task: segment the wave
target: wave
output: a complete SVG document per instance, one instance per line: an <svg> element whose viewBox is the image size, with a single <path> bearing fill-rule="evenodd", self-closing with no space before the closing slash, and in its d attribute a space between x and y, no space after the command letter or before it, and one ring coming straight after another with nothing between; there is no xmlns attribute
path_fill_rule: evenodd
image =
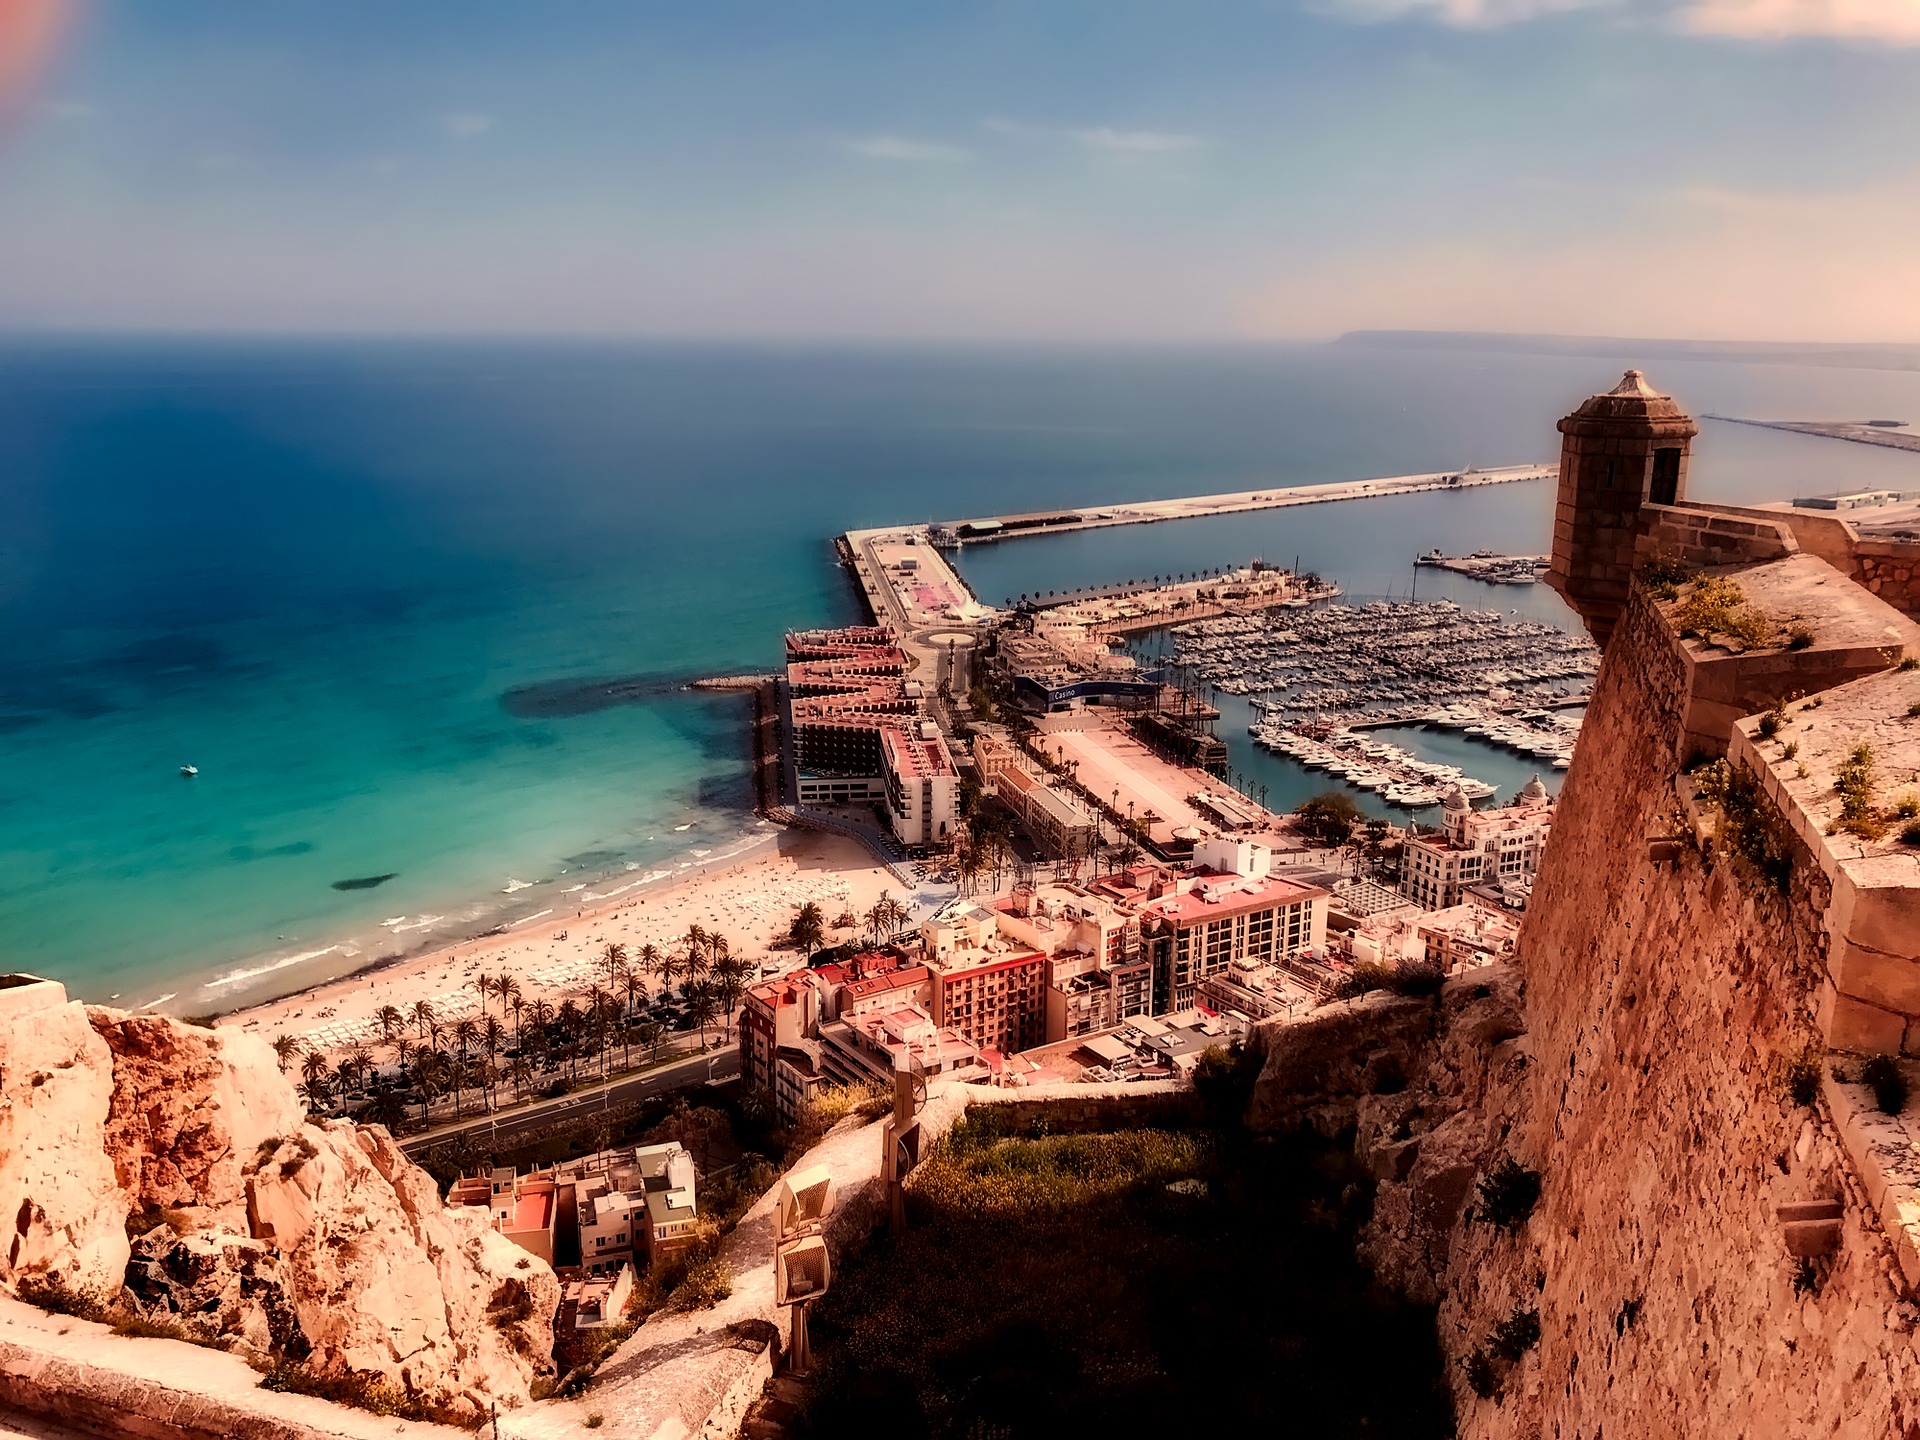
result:
<svg viewBox="0 0 1920 1440"><path fill-rule="evenodd" d="M216 991L340 950L341 946L337 944L323 948L288 956L257 966L234 970L208 981L202 988L208 991Z"/></svg>
<svg viewBox="0 0 1920 1440"><path fill-rule="evenodd" d="M176 992L168 992L138 1007L137 1010L150 1010L178 997Z"/></svg>
<svg viewBox="0 0 1920 1440"><path fill-rule="evenodd" d="M522 889L529 888L534 882L525 882L509 876L506 885L501 893L510 894Z"/></svg>

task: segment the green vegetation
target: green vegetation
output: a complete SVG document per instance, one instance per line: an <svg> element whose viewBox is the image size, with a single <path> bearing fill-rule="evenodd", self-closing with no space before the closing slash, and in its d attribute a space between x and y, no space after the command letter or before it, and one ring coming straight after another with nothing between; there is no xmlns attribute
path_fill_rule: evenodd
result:
<svg viewBox="0 0 1920 1440"><path fill-rule="evenodd" d="M1920 719L1920 700L1909 705L1906 712L1906 718L1913 719Z"/></svg>
<svg viewBox="0 0 1920 1440"><path fill-rule="evenodd" d="M1914 821L1907 824L1902 828L1899 839L1903 844L1914 847L1920 847L1920 821Z"/></svg>
<svg viewBox="0 0 1920 1440"><path fill-rule="evenodd" d="M997 1116L963 1120L923 1165L908 1188L909 1229L898 1242L878 1243L843 1269L813 1315L817 1376L799 1433L821 1437L881 1432L912 1440L1028 1435L1195 1434L1436 1437L1453 1433L1430 1311L1392 1299L1352 1258L1353 1233L1368 1208L1371 1186L1345 1145L1313 1138L1273 1142L1158 1130L1019 1137Z"/></svg>
<svg viewBox="0 0 1920 1440"><path fill-rule="evenodd" d="M1799 749L1798 742L1788 742L1783 746L1782 755L1783 759L1788 760L1792 760L1796 758Z"/></svg>
<svg viewBox="0 0 1920 1440"><path fill-rule="evenodd" d="M1345 845L1365 817L1352 797L1343 791L1327 791L1301 802L1294 812L1299 831L1315 844L1331 847Z"/></svg>
<svg viewBox="0 0 1920 1440"><path fill-rule="evenodd" d="M1771 645L1779 628L1777 621L1764 611L1748 602L1740 586L1730 578L1709 576L1697 579L1679 597L1672 616L1682 634L1709 640L1717 634L1739 641L1746 649Z"/></svg>
<svg viewBox="0 0 1920 1440"><path fill-rule="evenodd" d="M1868 1060L1861 1069L1860 1082L1873 1091L1877 1108L1884 1114L1897 1115L1903 1111L1909 1097L1909 1089L1906 1077L1897 1060L1888 1055L1876 1055Z"/></svg>
<svg viewBox="0 0 1920 1440"><path fill-rule="evenodd" d="M1644 586L1655 599L1670 601L1678 598L1681 586L1692 582L1697 575L1697 568L1667 554L1660 554L1640 565L1637 573Z"/></svg>
<svg viewBox="0 0 1920 1440"><path fill-rule="evenodd" d="M1516 1231L1530 1218L1540 1199L1542 1184L1540 1173L1523 1166L1508 1154L1479 1182L1474 1218L1509 1232Z"/></svg>
<svg viewBox="0 0 1920 1440"><path fill-rule="evenodd" d="M1748 863L1775 889L1784 895L1789 888L1792 870L1792 853L1787 832L1765 807L1759 784L1745 768L1735 770L1724 757L1696 771L1693 777L1697 796L1705 803L1717 807L1720 813L1716 836L1719 849Z"/></svg>
<svg viewBox="0 0 1920 1440"><path fill-rule="evenodd" d="M1906 655L1901 658L1895 667L1898 671L1909 672L1920 668L1920 657Z"/></svg>
<svg viewBox="0 0 1920 1440"><path fill-rule="evenodd" d="M1400 995L1427 996L1437 994L1445 980L1445 973L1439 966L1423 961L1405 961L1394 964L1362 961L1356 964L1341 986L1340 998L1350 998L1377 990L1390 990Z"/></svg>
<svg viewBox="0 0 1920 1440"><path fill-rule="evenodd" d="M1888 827L1875 804L1874 751L1870 744L1863 743L1855 746L1837 772L1835 788L1843 803L1837 829L1864 839L1877 840L1884 836Z"/></svg>
<svg viewBox="0 0 1920 1440"><path fill-rule="evenodd" d="M1815 637L1810 628L1803 624L1795 624L1788 629L1787 649L1795 651L1803 650L1810 647L1815 641Z"/></svg>
<svg viewBox="0 0 1920 1440"><path fill-rule="evenodd" d="M325 1374L300 1364L280 1363L266 1373L260 1387L272 1391L307 1395L358 1408L376 1415L445 1424L477 1431L483 1418L472 1410L427 1404L375 1372L355 1370Z"/></svg>
<svg viewBox="0 0 1920 1440"><path fill-rule="evenodd" d="M1798 1107L1810 1107L1818 1096L1821 1078L1820 1057L1817 1048L1810 1046L1787 1059L1783 1067L1782 1084L1791 1103Z"/></svg>
<svg viewBox="0 0 1920 1440"><path fill-rule="evenodd" d="M1516 1361L1539 1342L1541 1329L1537 1310L1532 1308L1517 1308L1508 1317L1496 1324L1492 1339L1493 1349L1510 1361Z"/></svg>

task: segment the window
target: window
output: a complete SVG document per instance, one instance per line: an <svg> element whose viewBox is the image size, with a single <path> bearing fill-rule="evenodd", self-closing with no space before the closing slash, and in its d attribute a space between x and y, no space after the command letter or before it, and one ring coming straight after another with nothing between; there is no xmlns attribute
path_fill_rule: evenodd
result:
<svg viewBox="0 0 1920 1440"><path fill-rule="evenodd" d="M606 1241L606 1237L602 1236L595 1236L595 1243L596 1249L604 1248Z"/></svg>

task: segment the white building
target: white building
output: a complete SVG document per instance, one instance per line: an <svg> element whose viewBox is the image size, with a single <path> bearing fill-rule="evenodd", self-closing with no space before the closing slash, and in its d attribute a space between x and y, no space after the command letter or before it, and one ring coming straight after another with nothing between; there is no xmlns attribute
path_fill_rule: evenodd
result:
<svg viewBox="0 0 1920 1440"><path fill-rule="evenodd" d="M1445 799L1441 835L1408 838L1403 851L1401 889L1422 910L1439 910L1459 904L1466 889L1481 884L1498 885L1529 881L1537 870L1551 824L1553 804L1537 776L1519 791L1512 806L1476 813L1457 787Z"/></svg>

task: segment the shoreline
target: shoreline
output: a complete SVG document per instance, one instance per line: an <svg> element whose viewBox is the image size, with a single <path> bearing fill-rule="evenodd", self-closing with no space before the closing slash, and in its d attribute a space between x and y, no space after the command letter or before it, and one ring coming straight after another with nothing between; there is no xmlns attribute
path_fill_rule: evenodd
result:
<svg viewBox="0 0 1920 1440"><path fill-rule="evenodd" d="M632 889L563 915L536 914L506 932L485 934L373 961L363 967L224 1012L216 1023L270 1039L285 1033L323 1054L336 1055L358 1045L379 1045L378 1011L388 1004L406 1012L423 998L434 1007L437 1022L451 1022L486 1009L471 983L478 975L512 975L521 985L524 1003L576 995L605 975L604 950L609 943L625 944L631 961L646 942L668 951L693 923L726 936L734 953L764 965L797 905L811 898L821 904L830 922L844 909L860 915L886 890L908 903L898 878L856 841L833 833L777 829L693 872L661 877L637 894ZM648 978L648 992L658 991L658 979Z"/></svg>

